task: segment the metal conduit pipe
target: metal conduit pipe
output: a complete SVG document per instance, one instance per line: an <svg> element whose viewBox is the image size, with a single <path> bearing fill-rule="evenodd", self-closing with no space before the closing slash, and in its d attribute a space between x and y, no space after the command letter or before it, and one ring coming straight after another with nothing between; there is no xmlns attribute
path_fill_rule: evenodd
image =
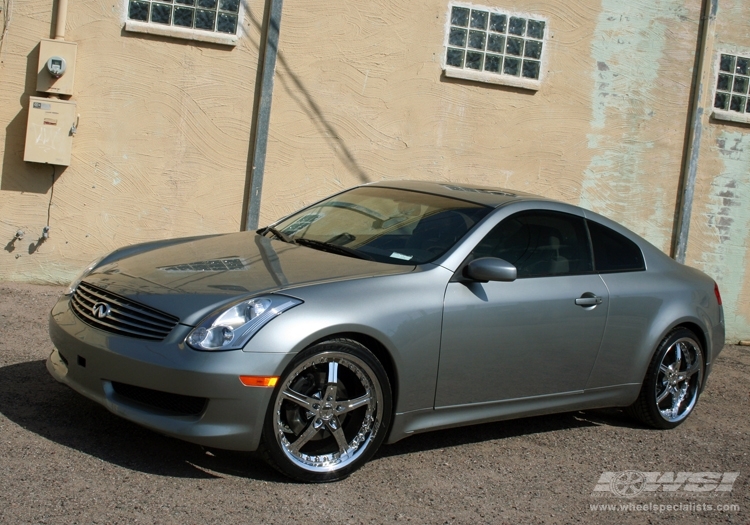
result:
<svg viewBox="0 0 750 525"><path fill-rule="evenodd" d="M265 33L261 35L261 46L260 50L262 71L259 90L256 86L256 115L254 119L253 139L249 187L245 196L247 211L244 221L244 230L253 230L258 227L262 188L269 130L275 68L278 51L280 26L283 0L267 0L265 11L265 21L264 25Z"/></svg>
<svg viewBox="0 0 750 525"><path fill-rule="evenodd" d="M712 81L710 68L711 64L710 59L713 53L713 37L715 33L716 16L718 5L718 0L703 0L701 11L701 19L699 33L699 44L696 68L694 79L694 94L691 103L689 129L686 141L687 145L681 172L680 197L673 237L672 255L675 260L681 263L685 262L698 164L703 126L704 109L706 97L710 97Z"/></svg>
<svg viewBox="0 0 750 525"><path fill-rule="evenodd" d="M68 0L58 0L57 7L57 12L55 28L54 40L64 40L68 6Z"/></svg>

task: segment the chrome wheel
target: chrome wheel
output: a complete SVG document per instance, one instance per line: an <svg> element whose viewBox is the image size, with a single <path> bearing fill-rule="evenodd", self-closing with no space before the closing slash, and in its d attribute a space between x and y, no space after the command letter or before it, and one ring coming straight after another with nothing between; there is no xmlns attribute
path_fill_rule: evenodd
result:
<svg viewBox="0 0 750 525"><path fill-rule="evenodd" d="M336 340L317 345L301 354L298 360L282 378L274 393L264 434L266 454L272 465L288 475L306 481L327 481L343 478L369 459L384 439L390 417L391 394L387 377L379 362L366 348L356 342L347 340Z"/></svg>
<svg viewBox="0 0 750 525"><path fill-rule="evenodd" d="M679 422L686 418L692 410L698 398L700 386L703 378L703 357L700 347L697 342L688 337L683 337L671 344L664 354L660 364L655 389L655 397L656 405L662 418L671 423Z"/></svg>
<svg viewBox="0 0 750 525"><path fill-rule="evenodd" d="M663 429L673 428L682 423L692 412L698 400L704 379L704 359L702 347L694 333L688 329L680 327L673 330L662 340L652 357L637 399L627 410L633 417L650 426Z"/></svg>

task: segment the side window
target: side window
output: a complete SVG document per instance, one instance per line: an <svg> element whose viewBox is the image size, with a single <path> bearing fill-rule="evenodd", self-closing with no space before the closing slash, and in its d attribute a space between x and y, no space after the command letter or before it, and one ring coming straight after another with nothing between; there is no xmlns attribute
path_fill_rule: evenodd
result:
<svg viewBox="0 0 750 525"><path fill-rule="evenodd" d="M499 257L516 266L519 278L567 275L592 273L593 267L584 218L564 213L548 211L530 211L519 213L505 219L492 230L477 246L472 253L473 258L486 257Z"/></svg>
<svg viewBox="0 0 750 525"><path fill-rule="evenodd" d="M645 264L641 250L634 242L622 235L602 225L592 221L587 221L593 247L595 267L598 273L603 273L633 271L640 271L645 270Z"/></svg>

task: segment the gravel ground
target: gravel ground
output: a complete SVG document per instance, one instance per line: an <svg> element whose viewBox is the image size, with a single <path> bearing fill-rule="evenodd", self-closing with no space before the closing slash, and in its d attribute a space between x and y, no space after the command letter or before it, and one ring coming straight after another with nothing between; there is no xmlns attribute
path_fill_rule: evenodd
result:
<svg viewBox="0 0 750 525"><path fill-rule="evenodd" d="M382 449L375 458L347 480L328 485L302 485L286 481L252 454L211 450L159 435L121 419L58 383L47 373L43 362L52 349L47 333L47 314L63 288L0 283L0 523L173 523L181 525L211 523L531 523L729 523L750 525L750 348L728 345L720 356L696 411L686 423L671 431L654 431L635 424L619 410L587 411L489 424L417 435ZM593 491L603 472L740 472L731 492L687 492L682 485L674 492L643 492L631 498L617 497L613 492ZM733 505L736 510L706 510L708 506ZM615 510L591 509L599 505L615 505ZM658 508L678 504L682 509Z"/></svg>

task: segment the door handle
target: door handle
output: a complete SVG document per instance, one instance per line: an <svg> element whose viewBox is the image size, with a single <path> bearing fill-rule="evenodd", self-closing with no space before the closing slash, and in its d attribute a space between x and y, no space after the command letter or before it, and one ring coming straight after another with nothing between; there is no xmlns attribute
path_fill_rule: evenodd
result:
<svg viewBox="0 0 750 525"><path fill-rule="evenodd" d="M602 303L602 298L595 295L592 293L588 292L583 294L580 298L575 299L575 304L581 306L585 307L594 306L598 305Z"/></svg>

